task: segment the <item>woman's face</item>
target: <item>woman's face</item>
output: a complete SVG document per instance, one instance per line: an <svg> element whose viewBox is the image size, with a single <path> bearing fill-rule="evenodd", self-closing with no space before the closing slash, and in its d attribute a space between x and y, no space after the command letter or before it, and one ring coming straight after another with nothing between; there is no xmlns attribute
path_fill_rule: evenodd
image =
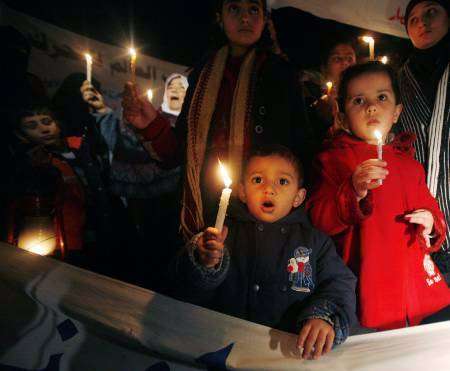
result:
<svg viewBox="0 0 450 371"><path fill-rule="evenodd" d="M327 79L332 81L335 84L339 82L340 76L343 71L356 63L356 56L355 51L351 45L345 44L337 44L331 51L328 58L324 73Z"/></svg>
<svg viewBox="0 0 450 371"><path fill-rule="evenodd" d="M433 1L427 1L417 4L412 10L408 19L408 34L414 46L419 49L428 49L436 44L447 34L449 26L449 21L447 11L440 5Z"/></svg>
<svg viewBox="0 0 450 371"><path fill-rule="evenodd" d="M265 18L262 0L225 0L222 7L222 13L219 20L231 47L232 54L237 55L241 55L245 52L260 39L265 23Z"/></svg>
<svg viewBox="0 0 450 371"><path fill-rule="evenodd" d="M171 80L167 87L166 94L168 104L170 109L174 111L181 111L184 100L186 93L186 89L182 82L181 78L178 77Z"/></svg>

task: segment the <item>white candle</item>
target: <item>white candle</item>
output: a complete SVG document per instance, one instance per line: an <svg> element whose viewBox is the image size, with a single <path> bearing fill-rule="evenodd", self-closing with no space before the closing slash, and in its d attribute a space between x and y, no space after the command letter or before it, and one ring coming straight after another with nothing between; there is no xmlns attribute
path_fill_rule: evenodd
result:
<svg viewBox="0 0 450 371"><path fill-rule="evenodd" d="M379 130L375 130L374 133L374 135L377 140L377 156L378 160L382 160L383 158L383 140L381 132ZM383 183L382 179L380 179L379 178L378 183L381 184Z"/></svg>
<svg viewBox="0 0 450 371"><path fill-rule="evenodd" d="M86 63L86 79L90 84L92 81L92 58L90 54L86 53L85 55Z"/></svg>
<svg viewBox="0 0 450 371"><path fill-rule="evenodd" d="M230 187L232 182L228 175L228 174L225 168L219 160L219 168L222 175L224 181L225 187L222 191L220 200L218 213L216 219L215 228L222 232L224 222L228 205L232 190Z"/></svg>
<svg viewBox="0 0 450 371"><path fill-rule="evenodd" d="M381 59L381 61L383 64L387 64L388 62L388 57L387 56L383 56Z"/></svg>
<svg viewBox="0 0 450 371"><path fill-rule="evenodd" d="M374 40L373 37L369 36L364 36L363 39L363 41L369 44L369 49L370 59L372 62L375 58Z"/></svg>
<svg viewBox="0 0 450 371"><path fill-rule="evenodd" d="M130 66L131 76L131 80L134 84L136 81L136 64L137 54L136 50L132 47L129 49L130 57Z"/></svg>
<svg viewBox="0 0 450 371"><path fill-rule="evenodd" d="M147 97L150 103L152 103L153 96L153 92L152 89L148 89L147 92Z"/></svg>

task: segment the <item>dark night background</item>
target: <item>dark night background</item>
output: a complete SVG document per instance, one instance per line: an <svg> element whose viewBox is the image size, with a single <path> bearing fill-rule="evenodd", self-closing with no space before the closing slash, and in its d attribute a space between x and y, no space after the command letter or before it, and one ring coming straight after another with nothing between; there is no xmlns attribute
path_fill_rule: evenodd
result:
<svg viewBox="0 0 450 371"><path fill-rule="evenodd" d="M214 18L214 0L203 0L131 1L93 0L62 1L46 0L33 2L21 0L8 0L3 2L11 8L90 38L117 46L127 46L133 37L137 46L146 54L175 63L192 66L208 50L210 29ZM387 55L398 64L407 56L410 46L407 40L380 34L322 19L293 8L273 9L272 15L282 48L289 56L292 62L300 67L307 68L317 65L320 47L324 40L337 32L345 32L355 36L370 34L375 37L377 55ZM366 44L360 43L360 56L366 56L368 52Z"/></svg>

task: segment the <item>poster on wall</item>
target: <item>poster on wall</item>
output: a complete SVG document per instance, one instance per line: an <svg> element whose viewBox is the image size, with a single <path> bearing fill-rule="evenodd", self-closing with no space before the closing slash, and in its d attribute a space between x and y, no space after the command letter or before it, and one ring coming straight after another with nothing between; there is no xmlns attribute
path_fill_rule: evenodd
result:
<svg viewBox="0 0 450 371"><path fill-rule="evenodd" d="M13 10L0 3L0 23L4 26L12 26L26 37L31 47L31 52L29 64L29 72L39 77L43 82L48 92L51 96L68 76L74 73L86 73L86 64L85 53L89 52L92 57L92 78L100 82L102 92L107 103L114 109L120 107L120 99L123 89L124 83L130 79L130 56L127 48L121 48L103 43L77 34L24 14ZM162 103L165 79L172 73L179 73L186 74L187 67L179 65L141 54L138 53L136 63L136 81L142 91L153 90L153 103L157 108Z"/></svg>

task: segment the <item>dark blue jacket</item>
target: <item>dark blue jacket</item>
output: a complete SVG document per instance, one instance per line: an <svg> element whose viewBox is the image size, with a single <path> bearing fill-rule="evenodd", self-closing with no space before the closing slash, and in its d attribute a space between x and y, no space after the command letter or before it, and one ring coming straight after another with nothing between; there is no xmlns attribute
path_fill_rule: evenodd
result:
<svg viewBox="0 0 450 371"><path fill-rule="evenodd" d="M239 203L230 212L231 216L226 220L230 231L226 240L223 261L218 268L207 269L197 263L194 244L190 244L175 264L178 297L196 304L234 316L286 331L298 333L304 320L311 318L321 318L334 325L336 335L335 344L341 343L348 335L349 327L355 322L355 292L356 278L337 254L331 239L311 226L303 210L298 209L275 223L264 223L257 220L247 212L245 205ZM297 273L287 271L292 260L297 258L305 263L297 266Z"/></svg>

